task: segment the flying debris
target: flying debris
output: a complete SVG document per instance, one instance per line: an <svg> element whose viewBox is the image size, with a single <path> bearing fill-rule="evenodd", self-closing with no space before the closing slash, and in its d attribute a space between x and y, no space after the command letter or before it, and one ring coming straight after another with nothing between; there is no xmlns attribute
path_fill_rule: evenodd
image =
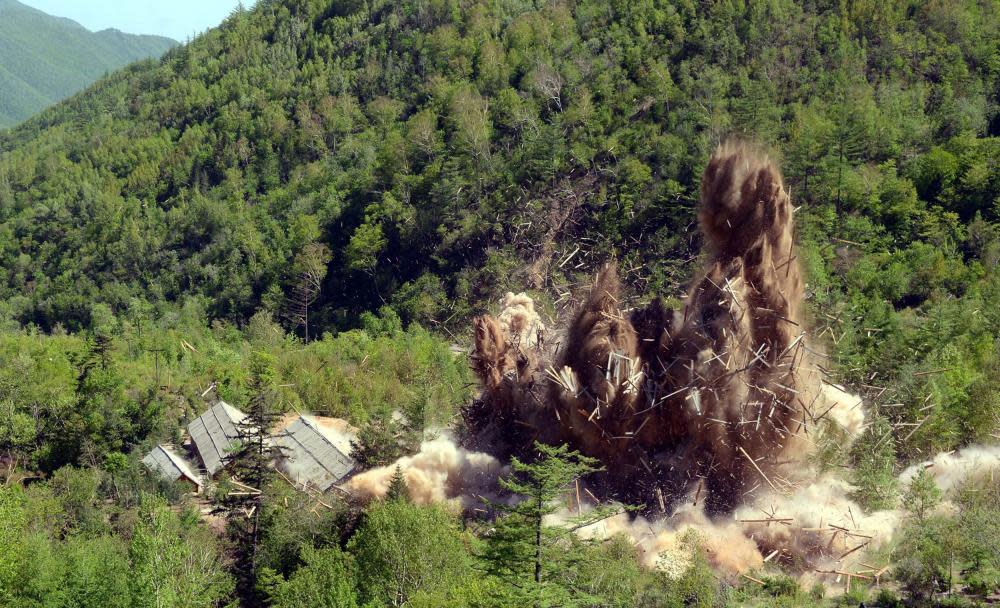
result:
<svg viewBox="0 0 1000 608"><path fill-rule="evenodd" d="M701 483L709 513L729 512L752 497L756 488L787 489L794 476L787 465L790 454L802 453L802 438L815 423L813 409L854 407L858 401L827 403L807 350L801 310L803 282L793 238L793 212L780 173L767 157L744 143L727 143L716 150L703 176L699 222L709 255L708 264L689 291L684 310L667 310L659 299L642 308L627 310L616 267L608 265L597 274L588 296L568 326L548 337L542 323L511 322L535 311L527 296L509 294L499 317L484 316L476 319L473 367L483 384L482 403L470 409L469 421L474 430L496 435L482 445L502 446L507 455L523 452L535 441L567 443L602 462L609 472L607 492L623 500L655 505L664 489L673 502Z"/></svg>

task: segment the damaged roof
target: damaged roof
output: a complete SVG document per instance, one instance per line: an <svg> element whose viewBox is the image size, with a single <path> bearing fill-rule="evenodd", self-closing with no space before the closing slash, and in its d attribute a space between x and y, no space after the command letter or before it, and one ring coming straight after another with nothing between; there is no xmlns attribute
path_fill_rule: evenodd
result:
<svg viewBox="0 0 1000 608"><path fill-rule="evenodd" d="M226 466L225 459L239 436L237 425L246 417L244 413L223 401L219 401L216 405L190 423L187 428L197 451L209 475L213 476Z"/></svg>
<svg viewBox="0 0 1000 608"><path fill-rule="evenodd" d="M160 444L156 446L151 452L144 457L142 461L149 470L158 474L165 479L172 481L177 481L181 479L186 479L200 488L202 484L200 477L193 471L188 463L168 446Z"/></svg>
<svg viewBox="0 0 1000 608"><path fill-rule="evenodd" d="M285 429L274 436L275 445L281 449L280 468L296 483L307 484L324 492L343 479L353 470L355 463L350 457L350 436L327 425L322 425L313 416L300 416Z"/></svg>

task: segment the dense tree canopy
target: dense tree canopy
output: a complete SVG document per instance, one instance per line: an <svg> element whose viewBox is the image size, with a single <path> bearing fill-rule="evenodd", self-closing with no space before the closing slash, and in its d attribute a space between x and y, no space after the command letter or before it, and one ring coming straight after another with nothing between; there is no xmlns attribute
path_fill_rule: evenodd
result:
<svg viewBox="0 0 1000 608"><path fill-rule="evenodd" d="M650 2L328 2L324 0L266 0L158 61L133 66L0 138L0 314L12 323L81 330L151 305L154 316L203 295L208 317L243 323L263 309L304 334L358 325L358 314L390 304L405 321L455 329L505 289L531 288L549 303L609 256L616 256L639 297L679 295L698 245L690 235L699 174L709 149L731 133L756 138L779 155L799 209L810 300L818 327L849 379L895 386L885 398L907 405L890 413L895 421L916 419L926 394L934 395L934 417L898 449L904 456L929 439L944 448L979 438L993 428L978 396L993 391L984 370L995 368L1000 285L991 270L1000 258L998 193L1000 33L996 0L916 3ZM950 371L914 379L913 371L940 368Z"/></svg>
<svg viewBox="0 0 1000 608"><path fill-rule="evenodd" d="M280 308L280 298L299 278L294 268L318 238L334 251L317 315L328 325L351 324L352 314L393 301L405 318L461 323L465 312L505 286L552 286L574 278L573 267L555 268L554 255L570 239L590 243L583 270L612 252L626 260L635 285L670 292L683 275L697 176L709 150L728 133L748 134L774 147L811 224L810 242L825 249L833 236L862 243L872 273L930 264L927 280L836 281L836 288L876 289L897 307L919 305L938 286L953 293L975 277L970 262L997 255L994 234L967 235L967 225L979 216L987 227L997 220L997 143L998 29L995 2L846 4L771 2L697 4L684 2L570 3L329 2L317 0L272 0L233 15L226 23L156 63L138 64L0 139L0 221L4 230L3 289L7 317L48 327L91 327L95 300L122 312L133 295L158 303L198 293L211 297L211 316L246 320L258 307ZM819 250L815 263L832 270L836 252ZM506 273L524 259L527 270Z"/></svg>

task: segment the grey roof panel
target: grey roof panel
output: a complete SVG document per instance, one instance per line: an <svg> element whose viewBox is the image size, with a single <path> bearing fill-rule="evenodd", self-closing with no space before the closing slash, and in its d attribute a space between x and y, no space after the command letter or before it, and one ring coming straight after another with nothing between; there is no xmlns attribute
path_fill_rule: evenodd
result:
<svg viewBox="0 0 1000 608"><path fill-rule="evenodd" d="M151 452L144 457L142 461L148 469L159 474L163 478L173 481L186 478L201 487L201 481L198 475L194 473L186 461L167 446L157 445Z"/></svg>
<svg viewBox="0 0 1000 608"><path fill-rule="evenodd" d="M341 436L331 429L324 428L309 416L301 416L274 438L275 444L284 449L280 466L295 482L311 485L324 492L343 479L353 470L355 463L345 451L343 446L349 445L349 439Z"/></svg>
<svg viewBox="0 0 1000 608"><path fill-rule="evenodd" d="M237 426L245 417L244 413L221 400L215 405L188 425L188 431L207 472L212 477L225 466L225 458L239 437Z"/></svg>

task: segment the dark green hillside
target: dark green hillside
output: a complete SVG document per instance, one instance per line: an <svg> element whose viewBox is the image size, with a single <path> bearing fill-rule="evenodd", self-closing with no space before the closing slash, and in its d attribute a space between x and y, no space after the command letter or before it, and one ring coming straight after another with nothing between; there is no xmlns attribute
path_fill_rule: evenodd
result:
<svg viewBox="0 0 1000 608"><path fill-rule="evenodd" d="M156 63L135 65L2 137L0 168L0 299L11 322L76 330L91 327L96 301L122 315L137 298L161 306L205 295L210 317L242 322L262 307L281 316L311 253L331 252L323 287L308 316L319 330L353 325L357 314L389 303L407 320L458 327L505 288L567 286L616 254L636 292L678 295L698 245L689 239L699 173L708 152L729 133L750 135L775 149L797 200L816 316L850 378L902 383L903 400L918 406L929 390L939 395L943 426L922 426L946 446L984 433L972 400L996 362L998 228L1000 39L998 2L863 3L553 3L343 2L265 1ZM953 376L911 376L924 367L963 369ZM578 243L583 247L571 264L559 265Z"/></svg>
<svg viewBox="0 0 1000 608"><path fill-rule="evenodd" d="M774 3L745 9L674 4L550 4L537 10L517 2L465 8L436 3L373 4L364 9L324 2L265 2L163 60L116 74L85 94L5 137L3 222L13 233L3 257L12 316L26 322L87 327L86 304L96 298L119 308L132 294L168 301L199 292L214 299L214 315L239 319L272 302L289 262L304 243L321 238L335 250L323 308L328 319L394 300L411 318L446 318L444 295L469 303L495 292L495 279L518 284L545 274L496 272L528 260L541 272L553 254L547 241L583 237L601 254L616 250L643 265L650 287L670 289L679 274L697 175L707 151L728 133L749 133L774 146L799 197L825 234L871 241L871 252L935 239L966 260L976 256L956 231L979 215L995 221L994 139L982 139L998 129L996 3L899 5L872 20L872 9ZM72 297L56 284L68 280L78 288Z"/></svg>
<svg viewBox="0 0 1000 608"><path fill-rule="evenodd" d="M93 33L71 20L51 16L13 0L0 0L0 128L10 127L37 113L43 109L83 89L107 73L136 60L159 56L177 43L164 37L130 35L111 29Z"/></svg>

